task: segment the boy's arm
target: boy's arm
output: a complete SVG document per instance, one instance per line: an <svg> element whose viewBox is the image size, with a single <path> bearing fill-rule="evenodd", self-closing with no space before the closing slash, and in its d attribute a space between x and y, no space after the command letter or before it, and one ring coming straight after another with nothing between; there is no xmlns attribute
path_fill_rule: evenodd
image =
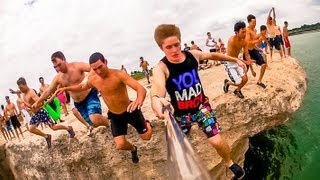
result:
<svg viewBox="0 0 320 180"><path fill-rule="evenodd" d="M157 80L152 81L150 96L151 94L151 105L154 112L157 117L163 119L164 117L162 110L164 106L170 106L172 113L174 110L171 104L164 98L166 95L166 87L165 89L166 77L165 72L167 69L165 65L161 62L160 62L154 67L153 72L153 78Z"/></svg>
<svg viewBox="0 0 320 180"><path fill-rule="evenodd" d="M117 71L117 75L120 79L120 80L133 89L137 92L137 97L135 101L131 102L127 108L127 112L133 112L136 108L140 109L146 96L146 92L145 88L134 79L126 73L121 71Z"/></svg>
<svg viewBox="0 0 320 180"><path fill-rule="evenodd" d="M17 94L22 92L19 90L14 90L10 88L9 90L11 94Z"/></svg>
<svg viewBox="0 0 320 180"><path fill-rule="evenodd" d="M80 70L84 72L90 72L91 68L89 64L87 63L81 62L77 62L77 65Z"/></svg>
<svg viewBox="0 0 320 180"><path fill-rule="evenodd" d="M193 50L191 51L190 51L198 61L199 63L199 60L214 60L225 61L234 62L236 63L245 70L246 70L246 66L240 59L236 58L220 53L213 52L209 53L210 52L204 52Z"/></svg>
<svg viewBox="0 0 320 180"><path fill-rule="evenodd" d="M79 84L65 87L60 88L56 90L53 96L55 96L60 93L62 93L66 91L68 91L79 92L87 90L93 87L89 81L86 81Z"/></svg>
<svg viewBox="0 0 320 180"><path fill-rule="evenodd" d="M271 8L267 17L266 23L268 26L269 18L270 17L271 17L272 8Z"/></svg>
<svg viewBox="0 0 320 180"><path fill-rule="evenodd" d="M276 20L276 15L274 7L272 8L273 12L273 24L276 25L276 21L275 18Z"/></svg>
<svg viewBox="0 0 320 180"><path fill-rule="evenodd" d="M273 19L275 20L276 19L276 15L274 7L272 7L273 13Z"/></svg>

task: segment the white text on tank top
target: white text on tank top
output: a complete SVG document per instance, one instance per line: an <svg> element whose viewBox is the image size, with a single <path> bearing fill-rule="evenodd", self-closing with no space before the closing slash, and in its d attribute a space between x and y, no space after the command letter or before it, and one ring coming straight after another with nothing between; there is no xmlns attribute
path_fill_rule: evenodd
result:
<svg viewBox="0 0 320 180"><path fill-rule="evenodd" d="M183 110L195 108L197 108L200 104L202 102L203 96L202 86L196 74L197 69L192 69L191 72L189 71L179 75L177 78L173 78L172 81L175 85L176 86L175 95L177 102L178 109Z"/></svg>

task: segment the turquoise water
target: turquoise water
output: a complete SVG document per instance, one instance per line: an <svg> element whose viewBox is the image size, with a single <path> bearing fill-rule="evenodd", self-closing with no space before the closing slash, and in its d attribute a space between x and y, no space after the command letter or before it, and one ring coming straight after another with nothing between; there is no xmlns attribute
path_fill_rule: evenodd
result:
<svg viewBox="0 0 320 180"><path fill-rule="evenodd" d="M245 168L247 172L246 179L288 179L307 180L320 179L320 93L320 32L314 32L290 37L292 46L293 57L299 60L307 73L308 77L308 88L301 106L293 115L287 124L259 134L250 139L250 147L246 155Z"/></svg>

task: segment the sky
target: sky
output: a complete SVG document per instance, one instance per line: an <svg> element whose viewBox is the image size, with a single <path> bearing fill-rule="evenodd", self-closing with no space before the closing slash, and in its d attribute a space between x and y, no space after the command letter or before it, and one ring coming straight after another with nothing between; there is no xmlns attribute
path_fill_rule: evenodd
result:
<svg viewBox="0 0 320 180"><path fill-rule="evenodd" d="M92 1L82 0L0 0L0 68L0 104L5 103L4 95L9 95L8 88L17 88L16 82L19 77L25 77L29 86L38 90L40 85L38 81L39 76L44 77L46 83L50 83L56 73L52 66L50 57L53 52L60 50L65 54L67 61L80 61L87 62L90 55L95 52L101 52L107 60L109 68L120 68L122 64L126 67L128 71L139 70L139 57L143 56L152 67L163 57L163 53L156 44L153 38L154 29L160 24L175 24L180 28L182 35L182 43L189 43L192 39L202 50L208 50L205 46L206 32L210 31L215 40L221 37L226 44L228 37L234 34L233 29L234 23L240 20L246 22L247 14L254 14L257 19L257 28L265 23L270 8L275 6L277 23L282 26L285 20L289 22L289 29L299 27L304 24L309 24L320 22L320 0L263 0L226 0L222 1L210 0L136 0L119 0L115 1L97 0ZM12 101L17 97L10 95Z"/></svg>

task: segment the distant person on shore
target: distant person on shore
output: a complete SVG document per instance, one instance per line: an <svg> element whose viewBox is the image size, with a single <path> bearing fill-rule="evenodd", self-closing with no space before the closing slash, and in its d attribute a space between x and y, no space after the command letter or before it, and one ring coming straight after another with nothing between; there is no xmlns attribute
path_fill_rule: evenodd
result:
<svg viewBox="0 0 320 180"><path fill-rule="evenodd" d="M202 70L200 69L204 70L211 67L211 64L207 62L209 61L207 60L202 60L200 61L199 62L199 70ZM194 42L195 41L191 41L191 50L195 50L202 51Z"/></svg>
<svg viewBox="0 0 320 180"><path fill-rule="evenodd" d="M148 68L149 64L148 65L148 61L144 60L144 58L142 57L140 57L140 67L141 67L144 74L147 79L148 83L149 85L150 83L150 79L149 81L150 76L150 72Z"/></svg>
<svg viewBox="0 0 320 180"><path fill-rule="evenodd" d="M199 46L196 45L194 41L191 41L191 50L195 50L202 51L199 47Z"/></svg>
<svg viewBox="0 0 320 180"><path fill-rule="evenodd" d="M0 129L2 134L6 141L7 142L11 140L9 137L8 133L6 129L6 125L4 115L3 117L0 113Z"/></svg>
<svg viewBox="0 0 320 180"><path fill-rule="evenodd" d="M209 52L217 52L217 47L218 47L217 43L213 37L212 37L210 32L207 32L207 36L206 43L205 45L209 48ZM220 62L219 62L215 60L213 62L214 65L220 65Z"/></svg>
<svg viewBox="0 0 320 180"><path fill-rule="evenodd" d="M125 72L126 74L127 72L127 71L125 67L123 66L125 65L121 65L121 71Z"/></svg>
<svg viewBox="0 0 320 180"><path fill-rule="evenodd" d="M264 60L266 64L266 66L269 70L268 66L270 65L268 65L267 54L267 49L268 45L270 48L270 44L267 38L267 27L265 25L261 25L260 28L260 33L256 36L260 38L257 48L256 48L260 53L263 57Z"/></svg>
<svg viewBox="0 0 320 180"><path fill-rule="evenodd" d="M3 116L5 123L6 129L11 140L14 138L15 138L15 136L12 129L11 125L11 121L4 107L4 105L1 105L1 108L3 112Z"/></svg>
<svg viewBox="0 0 320 180"><path fill-rule="evenodd" d="M20 127L21 127L21 125L19 121L17 115L18 117L18 112L16 107L14 103L12 103L9 97L10 96L7 96L5 97L7 104L5 107L5 110L11 121L13 127L15 131L16 135L20 141L19 133L20 132L21 135L24 139L23 133ZM17 131L19 130L19 132Z"/></svg>
<svg viewBox="0 0 320 180"><path fill-rule="evenodd" d="M39 92L40 96L49 86L49 84L45 84L44 79L43 77L39 77L39 81L41 85L40 84Z"/></svg>
<svg viewBox="0 0 320 180"><path fill-rule="evenodd" d="M262 79L264 75L266 68L266 64L263 57L256 48L256 46L262 42L264 39L266 42L266 34L260 33L258 36L255 31L256 23L256 19L254 15L250 14L247 17L248 24L249 24L247 28L246 29L246 38L245 36L246 45L248 49L250 57L245 54L244 55L244 59L247 60L255 60L256 64L260 66L261 66L259 78L257 82L257 85L263 88L266 88L266 86L263 82L262 84ZM250 68L253 74L253 70L252 65L249 66L251 66ZM266 33L266 29L264 32Z"/></svg>
<svg viewBox="0 0 320 180"><path fill-rule="evenodd" d="M217 52L217 43L214 39L214 38L211 37L211 33L209 32L207 32L206 46L209 47L209 52Z"/></svg>
<svg viewBox="0 0 320 180"><path fill-rule="evenodd" d="M235 86L237 87L234 93L236 96L242 99L244 98L244 96L241 91L242 87L247 83L248 79L246 72L242 67L238 64L234 62L226 62L225 66L227 67L225 69L231 81L227 79L224 80L224 84L223 89L225 93L227 93L230 85ZM228 41L227 54L229 56L237 58L242 48L244 51L246 57L250 57L248 49L248 46L246 46L246 40L245 42L246 32L246 26L244 22L240 21L234 25L234 29L235 35L231 36ZM248 64L252 64L253 60L249 59L247 61L243 61L243 62Z"/></svg>
<svg viewBox="0 0 320 180"><path fill-rule="evenodd" d="M16 93L18 97L16 101L17 107L18 105L19 114L21 114L23 118L23 121L27 130L29 131L29 125L31 118L30 114L27 110L27 108L24 102L22 96L21 98L21 93Z"/></svg>
<svg viewBox="0 0 320 180"><path fill-rule="evenodd" d="M285 48L286 46L288 53L287 51L288 56L292 57L291 56L291 45L289 39L288 26L288 22L286 21L284 22L283 33L283 39L285 44Z"/></svg>
<svg viewBox="0 0 320 180"><path fill-rule="evenodd" d="M149 122L145 120L141 111L141 107L146 95L146 90L139 83L126 73L115 69L109 69L107 66L107 61L101 53L96 52L90 56L89 63L92 69L89 74L86 82L82 82L81 84L71 86L58 89L58 92L67 91L76 92L85 91L91 88L96 88L100 92L102 97L108 108L108 117L111 122L111 129L117 149L126 150L131 151L133 163L138 163L139 159L137 151L137 147L128 141L125 136L127 135L128 124L132 125L138 132L142 140L150 140L152 133L152 129ZM130 101L127 90L127 86L128 86L135 90L137 94L136 100Z"/></svg>
<svg viewBox="0 0 320 180"><path fill-rule="evenodd" d="M55 124L47 112L42 106L43 104L43 99L41 102L41 106L32 106L33 104L39 100L39 98L32 88L31 90L28 86L25 79L21 77L17 80L17 84L20 90L23 94L23 99L26 106L31 109L31 110L34 114L31 118L29 131L34 134L44 137L47 143L49 149L50 147L51 149L51 136L50 134L46 134L39 130L37 127L40 123L43 123L49 126L52 130L56 131L57 130L65 130L69 132L70 138L74 138L75 134L71 125L67 127L63 125L59 124Z"/></svg>
<svg viewBox="0 0 320 180"><path fill-rule="evenodd" d="M276 28L275 14L274 7L272 7L272 8L269 12L266 23L268 30L269 34L270 52L271 60L272 62L273 51L273 47L279 51L282 60L283 55L281 50L280 41L279 37L277 37L278 31L277 26ZM271 14L273 11L273 17L272 19Z"/></svg>
<svg viewBox="0 0 320 180"><path fill-rule="evenodd" d="M58 93L60 94L56 94L56 96L58 99L60 103L60 105L65 115L66 118L69 114L67 110L66 101L67 103L67 98L65 93Z"/></svg>
<svg viewBox="0 0 320 180"><path fill-rule="evenodd" d="M217 152L223 159L228 168L234 173L236 178L240 178L244 176L244 170L237 164L232 161L231 156L231 151L229 146L219 133L220 129L214 113L209 103L209 99L205 96L198 72L198 64L199 60L211 59L216 59L222 61L229 61L237 63L242 67L246 69L245 64L239 59L219 53L211 52L212 53L193 50L189 51L181 51L181 34L179 29L176 25L170 24L161 24L155 30L154 37L156 42L160 49L164 52L165 56L156 66L154 69L154 78L157 80L152 82L151 91L151 102L153 110L156 116L162 119L164 118L163 107L170 107L172 113L181 129L185 133L189 133L192 123L197 123L207 137L210 144L215 148ZM167 91L170 96L170 102L165 98Z"/></svg>
<svg viewBox="0 0 320 180"><path fill-rule="evenodd" d="M187 44L186 42L184 45L184 51L189 51L191 49Z"/></svg>
<svg viewBox="0 0 320 180"><path fill-rule="evenodd" d="M225 45L221 39L220 37L218 40L219 52L225 54L226 52L226 50Z"/></svg>

